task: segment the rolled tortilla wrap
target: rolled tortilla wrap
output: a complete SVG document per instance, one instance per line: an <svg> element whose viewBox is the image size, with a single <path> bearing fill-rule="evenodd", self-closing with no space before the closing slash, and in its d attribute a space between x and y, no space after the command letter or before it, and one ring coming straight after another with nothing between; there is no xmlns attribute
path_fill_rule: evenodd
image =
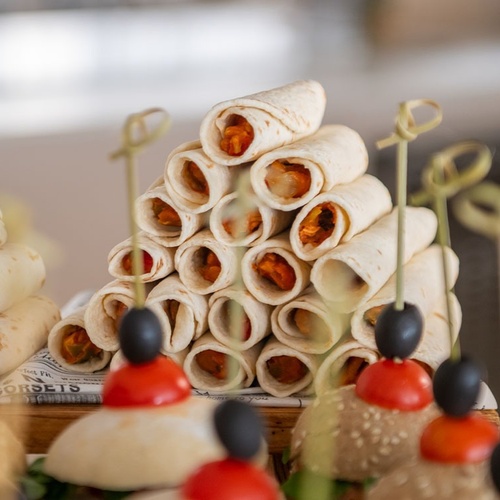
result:
<svg viewBox="0 0 500 500"><path fill-rule="evenodd" d="M329 390L338 388L338 387L356 383L358 377L364 367L377 361L380 356L377 350L368 347L361 344L349 336L334 347L321 363L316 374L314 385L316 394L320 394Z"/></svg>
<svg viewBox="0 0 500 500"><path fill-rule="evenodd" d="M315 355L302 352L285 345L278 341L275 337L271 337L267 342L257 360L256 367L257 379L261 388L270 394L276 397L286 397L300 392L301 393L309 394L313 392L313 382L319 363L319 357Z"/></svg>
<svg viewBox="0 0 500 500"><path fill-rule="evenodd" d="M193 388L214 392L222 392L249 387L255 379L255 364L263 345L261 342L246 350L240 351L232 349L216 340L212 333L208 332L194 342L184 362L184 370ZM236 369L230 379L229 358L235 363Z"/></svg>
<svg viewBox="0 0 500 500"><path fill-rule="evenodd" d="M200 128L200 139L205 153L215 162L227 165L236 165L253 161L264 153L312 134L319 128L324 114L326 103L325 91L317 81L298 81L276 88L251 95L222 102L214 106L203 119ZM232 135L232 141L227 139Z"/></svg>
<svg viewBox="0 0 500 500"><path fill-rule="evenodd" d="M121 350L117 350L113 355L110 361L109 367L110 371L116 370L122 366L127 362ZM171 359L179 365L182 366L187 355L189 351L189 348L186 348L181 351L173 353L172 352L166 353L161 353L160 355Z"/></svg>
<svg viewBox="0 0 500 500"><path fill-rule="evenodd" d="M50 331L48 338L48 349L53 358L64 368L72 372L89 373L98 371L106 367L109 363L111 359L112 353L99 348L93 344L87 334L84 319L84 315L86 307L81 307L71 314L64 318L54 325Z"/></svg>
<svg viewBox="0 0 500 500"><path fill-rule="evenodd" d="M163 237L157 236L152 236L141 230L138 234L138 242L143 260L143 265L144 273L139 276L142 282L152 282L164 278L174 271L174 259L175 249L163 243ZM114 246L108 255L108 271L110 275L117 279L125 281L133 281L134 277L132 267L132 244L131 237L130 237Z"/></svg>
<svg viewBox="0 0 500 500"><path fill-rule="evenodd" d="M0 456L2 459L0 462L0 498L7 500L14 500L19 498L19 479L26 469L26 453L22 442L17 434L8 423L0 419Z"/></svg>
<svg viewBox="0 0 500 500"><path fill-rule="evenodd" d="M290 230L290 242L296 255L306 261L316 260L341 242L349 241L353 236L363 231L383 216L389 213L392 208L391 196L384 184L375 177L365 174L352 182L336 186L329 191L320 194L303 207L295 218Z"/></svg>
<svg viewBox="0 0 500 500"><path fill-rule="evenodd" d="M175 256L175 267L181 280L191 291L205 295L223 289L234 282L237 271L237 249L224 244L216 240L208 228L197 233L178 247Z"/></svg>
<svg viewBox="0 0 500 500"><path fill-rule="evenodd" d="M253 195L252 200L255 204L254 207L249 210L247 214L235 213L237 194L236 191L225 196L216 204L212 210L210 218L210 228L214 236L217 240L230 246L255 246L286 229L290 224L295 213L291 212L284 212L269 207L265 204L257 197ZM240 226L244 218L244 232L240 237L239 233L243 230Z"/></svg>
<svg viewBox="0 0 500 500"><path fill-rule="evenodd" d="M271 318L272 331L277 339L284 344L299 351L315 354L324 354L340 340L349 321L349 316L331 311L314 289L310 287L299 296L284 304L277 306L273 311Z"/></svg>
<svg viewBox="0 0 500 500"><path fill-rule="evenodd" d="M358 133L343 125L325 125L313 135L269 152L261 157L251 166L250 173L251 182L254 190L266 204L273 208L287 211L296 209L306 204L321 192L330 191L335 185L350 183L366 172L368 165L368 155L364 142Z"/></svg>
<svg viewBox="0 0 500 500"><path fill-rule="evenodd" d="M412 257L403 268L403 286L405 302L415 305L419 310L424 320L435 308L438 301L444 293L444 286L441 247L435 243ZM396 275L393 275L374 296L355 311L351 320L351 329L353 337L361 343L372 348L376 349L374 326L381 310L385 306L395 301L396 295ZM445 252L449 274L449 285L453 287L458 277L459 267L459 261L452 249L447 247Z"/></svg>
<svg viewBox="0 0 500 500"><path fill-rule="evenodd" d="M164 180L166 191L176 206L187 212L196 213L208 212L226 193L230 192L236 171L224 165L218 164L211 160L204 152L199 141L192 141L181 145L170 153L166 161L164 172Z"/></svg>
<svg viewBox="0 0 500 500"><path fill-rule="evenodd" d="M200 337L207 329L208 303L206 297L194 292L181 282L176 272L158 283L149 293L146 300L146 306L156 313L164 332L163 349L164 353L174 353L182 351L194 340Z"/></svg>
<svg viewBox="0 0 500 500"><path fill-rule="evenodd" d="M209 299L208 325L213 336L221 343L239 350L245 350L255 345L271 333L271 325L270 318L272 307L255 299L247 290L239 290L233 287L228 287L213 294ZM240 324L236 318L241 319Z"/></svg>
<svg viewBox="0 0 500 500"><path fill-rule="evenodd" d="M0 247L4 245L7 241L7 233L4 222L3 221L3 215L1 209L0 212Z"/></svg>
<svg viewBox="0 0 500 500"><path fill-rule="evenodd" d="M13 243L7 243L0 247L0 312L4 311L26 298L33 295L41 289L44 284L46 276L46 269L42 258L38 252L26 245Z"/></svg>
<svg viewBox="0 0 500 500"><path fill-rule="evenodd" d="M5 374L16 368L38 351L46 344L50 329L60 320L60 312L58 306L50 298L43 296L31 296L6 309L0 316L0 375Z"/></svg>
<svg viewBox="0 0 500 500"><path fill-rule="evenodd" d="M261 302L272 305L278 305L288 302L300 294L310 283L309 279L311 266L297 257L293 252L288 237L288 231L267 240L260 244L249 249L244 255L241 262L241 270L243 282L250 293Z"/></svg>
<svg viewBox="0 0 500 500"><path fill-rule="evenodd" d="M172 247L178 246L206 225L206 219L204 215L191 213L179 209L168 194L163 184L149 189L137 198L136 205L137 223L140 229L152 235L162 237L162 241L165 246Z"/></svg>
<svg viewBox="0 0 500 500"><path fill-rule="evenodd" d="M329 251L314 262L311 274L311 281L322 297L340 311L351 312L372 297L384 284L396 270L397 234L397 208L389 214L384 216L373 225L346 242ZM404 240L405 249L403 257L404 264L416 253L428 247L434 239L437 227L437 218L432 210L422 207L406 207L405 212L406 222Z"/></svg>

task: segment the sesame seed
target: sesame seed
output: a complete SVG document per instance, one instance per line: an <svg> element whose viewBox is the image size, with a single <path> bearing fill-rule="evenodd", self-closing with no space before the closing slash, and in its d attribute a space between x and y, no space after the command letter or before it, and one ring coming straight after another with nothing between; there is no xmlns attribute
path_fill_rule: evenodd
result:
<svg viewBox="0 0 500 500"><path fill-rule="evenodd" d="M364 444L364 440L362 438L358 438L355 442L355 446L359 449L363 447Z"/></svg>
<svg viewBox="0 0 500 500"><path fill-rule="evenodd" d="M376 435L380 435L382 433L381 428L375 427L371 430L372 434Z"/></svg>
<svg viewBox="0 0 500 500"><path fill-rule="evenodd" d="M381 441L382 445L384 445L385 446L390 444L391 440L392 439L388 436L383 436Z"/></svg>
<svg viewBox="0 0 500 500"><path fill-rule="evenodd" d="M370 413L368 411L364 411L362 415L365 420L370 419Z"/></svg>
<svg viewBox="0 0 500 500"><path fill-rule="evenodd" d="M367 430L370 429L371 425L371 422L369 421L365 421L367 422L363 422L362 427L363 430Z"/></svg>
<svg viewBox="0 0 500 500"><path fill-rule="evenodd" d="M387 446L381 446L378 451L380 455L384 456L388 456L390 455L392 450L391 447Z"/></svg>
<svg viewBox="0 0 500 500"><path fill-rule="evenodd" d="M345 404L343 402L339 402L337 405L337 410L339 411L343 411L345 408Z"/></svg>
<svg viewBox="0 0 500 500"><path fill-rule="evenodd" d="M401 439L407 439L408 437L408 433L406 431L402 430L398 433L398 434Z"/></svg>
<svg viewBox="0 0 500 500"><path fill-rule="evenodd" d="M355 430L351 432L350 436L352 439L356 439L360 437L360 435L361 435L359 431Z"/></svg>
<svg viewBox="0 0 500 500"><path fill-rule="evenodd" d="M394 436L390 439L390 443L394 445L398 445L400 443L400 439L396 436Z"/></svg>

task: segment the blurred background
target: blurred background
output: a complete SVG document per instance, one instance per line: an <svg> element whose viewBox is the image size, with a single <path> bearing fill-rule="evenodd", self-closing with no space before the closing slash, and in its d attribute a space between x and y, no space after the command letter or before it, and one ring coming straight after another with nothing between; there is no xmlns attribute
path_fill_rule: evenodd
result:
<svg viewBox="0 0 500 500"><path fill-rule="evenodd" d="M393 189L395 148L377 152L373 143L391 132L399 101L427 97L440 102L445 116L441 127L410 144L410 190L418 190L422 168L432 153L460 139L477 138L495 149L500 142L500 2L494 0L367 0L163 0L0 0L0 207L15 214L26 234L20 234L43 251L49 269L46 291L62 305L80 290L98 289L110 280L107 270L107 254L112 247L128 235L125 208L124 165L108 161L108 154L119 146L121 127L127 114L160 105L172 115L172 127L168 135L139 157L141 191L162 174L166 156L174 146L197 137L202 116L217 102L288 83L297 79L318 79L326 89L328 101L324 123L343 123L357 130L365 140L370 153L370 169ZM465 229L452 219L452 243L462 261L457 293L464 309L462 336L464 348L477 354L487 363L493 392L500 394L499 342L498 243ZM488 177L500 182L498 159Z"/></svg>

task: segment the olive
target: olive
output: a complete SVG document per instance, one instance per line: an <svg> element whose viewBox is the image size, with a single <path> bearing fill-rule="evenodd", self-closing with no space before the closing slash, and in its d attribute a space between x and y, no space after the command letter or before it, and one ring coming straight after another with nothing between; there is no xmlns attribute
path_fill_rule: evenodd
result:
<svg viewBox="0 0 500 500"><path fill-rule="evenodd" d="M491 477L496 488L500 494L500 444L497 444L493 450L490 459L490 471Z"/></svg>
<svg viewBox="0 0 500 500"><path fill-rule="evenodd" d="M479 393L483 369L476 361L467 356L463 356L459 359L447 358L437 369L433 378L433 386L434 398L438 406L448 415L458 417L466 415L473 407L477 399Z"/></svg>
<svg viewBox="0 0 500 500"><path fill-rule="evenodd" d="M163 335L160 323L156 315L149 308L140 308L132 307L123 316L120 322L119 329L119 335L120 347L125 358L132 364L139 364L151 361L159 354L163 340Z"/></svg>
<svg viewBox="0 0 500 500"><path fill-rule="evenodd" d="M375 339L378 349L383 357L388 358L398 358L403 359L410 356L419 344L422 335L423 325L422 315L416 306L405 302L402 310L395 309L395 303L391 303L384 307L377 320L375 326Z"/></svg>
<svg viewBox="0 0 500 500"><path fill-rule="evenodd" d="M234 399L229 399L219 404L216 409L214 415L214 422L216 431L219 438L231 457L246 460L252 458L259 450L261 445L263 434L263 425L260 416L255 409L248 404Z"/></svg>

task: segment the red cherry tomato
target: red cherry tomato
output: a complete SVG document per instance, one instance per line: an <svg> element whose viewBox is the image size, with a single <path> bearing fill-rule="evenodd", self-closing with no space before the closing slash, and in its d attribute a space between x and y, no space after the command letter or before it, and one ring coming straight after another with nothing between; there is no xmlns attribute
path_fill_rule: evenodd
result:
<svg viewBox="0 0 500 500"><path fill-rule="evenodd" d="M249 463L244 461L229 458L224 460L206 464L199 468L185 483L182 488L181 499L186 500L279 500L279 487L275 480L264 471Z"/></svg>
<svg viewBox="0 0 500 500"><path fill-rule="evenodd" d="M103 402L104 406L119 407L148 406L160 406L178 402L188 397L191 393L191 387L187 378L181 367L169 358L159 356L150 362L136 365L127 363L115 371L110 371L106 377L103 389Z"/></svg>
<svg viewBox="0 0 500 500"><path fill-rule="evenodd" d="M476 463L488 459L499 438L499 432L496 426L482 417L471 414L464 417L454 417L443 415L430 422L423 431L420 442L420 452L422 457L433 461L447 463Z"/></svg>
<svg viewBox="0 0 500 500"><path fill-rule="evenodd" d="M431 403L433 399L432 388L432 380L422 367L412 360L395 361L391 359L383 359L368 366L361 372L356 385L356 395L368 403L389 409L397 409L403 411L414 411L422 409Z"/></svg>

